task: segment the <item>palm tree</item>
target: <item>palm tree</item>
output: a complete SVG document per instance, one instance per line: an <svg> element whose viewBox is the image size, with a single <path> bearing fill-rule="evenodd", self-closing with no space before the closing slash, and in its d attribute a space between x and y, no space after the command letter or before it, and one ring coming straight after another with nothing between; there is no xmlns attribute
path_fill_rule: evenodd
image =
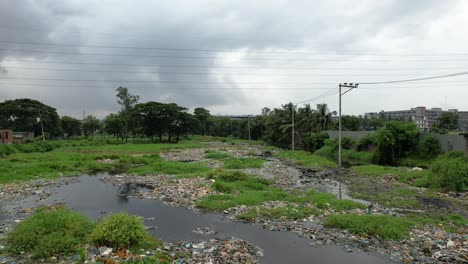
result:
<svg viewBox="0 0 468 264"><path fill-rule="evenodd" d="M297 129L299 133L299 137L298 138L299 144L303 146L303 148L307 149L307 140L305 140L310 134L312 131L314 127L315 122L315 112L316 111L311 108L310 104L306 104L303 108L299 108L298 110L297 121Z"/></svg>
<svg viewBox="0 0 468 264"><path fill-rule="evenodd" d="M319 133L326 130L330 127L332 120L332 114L329 110L327 104L323 103L321 104L317 104L317 108L316 112L315 123L316 131Z"/></svg>

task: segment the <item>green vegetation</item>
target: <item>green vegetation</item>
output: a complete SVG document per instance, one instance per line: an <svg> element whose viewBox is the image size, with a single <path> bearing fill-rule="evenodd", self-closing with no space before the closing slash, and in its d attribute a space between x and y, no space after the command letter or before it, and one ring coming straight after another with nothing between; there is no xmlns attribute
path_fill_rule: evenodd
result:
<svg viewBox="0 0 468 264"><path fill-rule="evenodd" d="M129 215L123 212L110 215L106 217L99 223L95 227L89 237L93 243L99 246L106 246L118 249L127 249L133 247L140 247L149 245L156 242L156 241L147 234L143 224L143 220L138 217Z"/></svg>
<svg viewBox="0 0 468 264"><path fill-rule="evenodd" d="M416 223L405 218L385 215L361 215L349 214L347 215L331 215L326 218L325 225L329 227L336 227L348 230L353 233L363 235L365 234L378 237L389 240L400 240L408 236L410 231L411 227L415 225Z"/></svg>
<svg viewBox="0 0 468 264"><path fill-rule="evenodd" d="M431 167L432 174L430 174L429 178L432 183L436 186L441 188L444 190L451 190L459 192L463 191L468 190L468 158L461 152L453 152L446 154L442 155L435 160Z"/></svg>
<svg viewBox="0 0 468 264"><path fill-rule="evenodd" d="M409 183L413 183L418 182L418 180L422 179L429 176L430 172L427 170L420 171L405 167L397 167L374 165L364 165L360 166L356 166L352 167L352 171L357 174L360 175L373 177L377 177L385 175L391 175L396 177L400 182Z"/></svg>
<svg viewBox="0 0 468 264"><path fill-rule="evenodd" d="M224 160L224 168L227 169L236 169L255 168L259 168L263 167L263 165L264 161L260 159L254 158L229 158Z"/></svg>
<svg viewBox="0 0 468 264"><path fill-rule="evenodd" d="M198 207L213 210L222 210L239 205L248 205L250 206L259 205L267 201L286 201L296 203L310 203L321 209L327 208L339 211L349 210L355 208L365 208L364 205L351 201L338 199L332 194L310 191L306 193L293 193L277 188L270 186L271 182L266 180L257 178L250 176L246 177L244 173L234 172L218 171L217 175L210 176L216 179L211 188L217 190L221 194L209 195L196 202Z"/></svg>
<svg viewBox="0 0 468 264"><path fill-rule="evenodd" d="M441 152L441 148L438 139L432 136L426 136L419 144L419 149L420 155L426 159L432 159L438 156Z"/></svg>
<svg viewBox="0 0 468 264"><path fill-rule="evenodd" d="M321 211L313 207L299 206L282 206L275 208L271 209L267 208L252 208L244 213L237 216L238 219L246 221L253 221L256 219L266 218L267 219L286 219L297 220L306 218L312 215L318 215Z"/></svg>
<svg viewBox="0 0 468 264"><path fill-rule="evenodd" d="M214 151L210 151L206 153L204 157L210 159L217 159L219 160L229 158L232 156L225 152Z"/></svg>
<svg viewBox="0 0 468 264"><path fill-rule="evenodd" d="M138 253L140 249L149 249L161 245L159 241L149 235L145 230L143 222L140 218L123 213L112 214L95 224L86 217L80 214L63 207L56 208L46 207L40 209L18 225L7 235L7 251L15 254L32 253L34 258L48 258L52 256L76 254L82 255L88 243L92 243L97 246L105 246L112 247L116 249L131 249ZM162 253L153 257L157 262L150 263L170 263L170 258Z"/></svg>
<svg viewBox="0 0 468 264"><path fill-rule="evenodd" d="M175 161L167 161L161 160L159 161L153 162L149 164L142 166L135 167L128 169L127 173L132 173L140 175L147 175L160 173L171 174L203 174L211 170L203 164L197 163L190 163Z"/></svg>
<svg viewBox="0 0 468 264"><path fill-rule="evenodd" d="M358 215L354 214L340 215L335 214L327 217L324 224L329 227L334 227L346 229L355 234L376 236L388 240L400 240L408 237L412 227L423 225L437 225L442 226L447 230L451 232L455 232L468 224L468 220L457 214L445 215L431 215L430 217L422 215L409 215L405 217L400 217L385 215Z"/></svg>
<svg viewBox="0 0 468 264"><path fill-rule="evenodd" d="M335 162L332 161L324 157L313 154L309 152L303 151L281 151L274 155L281 158L284 158L289 159L302 166L311 167L323 168L328 167L334 167L336 166Z"/></svg>
<svg viewBox="0 0 468 264"><path fill-rule="evenodd" d="M7 241L9 251L15 254L21 254L21 252L31 252L35 258L47 258L56 254L68 254L77 252L80 246L86 242L87 236L91 233L93 226L92 222L82 215L65 208L58 208L56 209L41 209L30 217L17 225L15 229L8 234Z"/></svg>

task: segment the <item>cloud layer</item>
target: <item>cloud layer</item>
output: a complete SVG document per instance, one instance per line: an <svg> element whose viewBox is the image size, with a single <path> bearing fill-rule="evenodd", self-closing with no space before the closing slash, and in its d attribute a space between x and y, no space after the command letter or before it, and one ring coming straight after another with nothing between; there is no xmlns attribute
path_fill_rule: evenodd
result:
<svg viewBox="0 0 468 264"><path fill-rule="evenodd" d="M275 107L290 101L296 102L315 97L335 88L339 82L358 82L401 79L463 71L468 68L468 55L459 55L467 50L468 36L462 28L468 23L468 4L464 1L328 1L320 3L313 1L177 1L38 1L0 1L0 100L27 97L37 99L57 108L60 114L81 117L82 111L102 117L118 109L115 99L115 87L126 86L144 101L174 102L189 107L203 106L218 114L259 113L262 106ZM344 105L346 113L358 114L373 111L410 108L418 105L467 109L466 101L468 97L468 76L421 83L364 87L347 95ZM314 100L310 103L328 102L332 109L336 108L337 95ZM24 43L65 44L71 45L33 45ZM145 49L149 47L170 48L166 49Z"/></svg>

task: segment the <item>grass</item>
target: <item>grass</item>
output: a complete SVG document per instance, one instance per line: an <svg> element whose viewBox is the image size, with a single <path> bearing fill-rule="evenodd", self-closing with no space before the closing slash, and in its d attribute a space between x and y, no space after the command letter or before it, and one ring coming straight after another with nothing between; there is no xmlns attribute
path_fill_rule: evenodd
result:
<svg viewBox="0 0 468 264"><path fill-rule="evenodd" d="M385 175L391 175L396 176L399 181L405 183L415 183L420 185L424 185L423 184L422 180L426 179L430 175L430 171L426 170L420 171L414 170L414 171L409 168L405 167L394 167L375 165L363 165L361 166L356 166L352 167L352 171L357 174L360 175L374 177Z"/></svg>
<svg viewBox="0 0 468 264"><path fill-rule="evenodd" d="M400 208L415 209L421 207L421 203L416 197L417 193L413 190L400 188L400 189L391 190L387 192L383 192L376 194L363 194L361 193L353 194L354 198L366 200L376 202L381 205L390 208Z"/></svg>
<svg viewBox="0 0 468 264"><path fill-rule="evenodd" d="M36 259L45 259L55 256L59 257L64 255L79 254L82 262L85 258L85 249L90 243L96 246L104 246L111 247L115 249L129 249L137 254L141 249L147 250L157 248L162 243L147 233L144 227L143 222L140 218L123 213L111 214L96 224L83 215L63 207L45 207L40 209L25 220L16 226L14 230L8 233L6 250L14 254L32 253L32 256ZM153 263L171 263L168 256L161 254L154 257L160 262L150 262Z"/></svg>
<svg viewBox="0 0 468 264"><path fill-rule="evenodd" d="M161 160L159 161L153 162L146 165L132 168L128 169L127 173L132 173L140 175L147 175L160 173L169 174L176 174L174 175L183 174L199 174L201 175L206 173L212 169L202 164L198 163L190 163L175 161L167 161Z"/></svg>
<svg viewBox="0 0 468 264"><path fill-rule="evenodd" d="M357 151L344 149L342 152L342 157L343 161L348 161L352 163L353 164L371 164L373 159L374 153L365 151Z"/></svg>
<svg viewBox="0 0 468 264"><path fill-rule="evenodd" d="M263 167L263 165L264 161L260 159L254 158L229 158L224 160L224 166L222 166L226 169L236 169L255 168L259 168Z"/></svg>
<svg viewBox="0 0 468 264"><path fill-rule="evenodd" d="M244 175L239 177L229 176L222 176L224 173L233 173L220 170L210 178L215 178L215 182L212 184L212 188L220 193L218 194L209 195L196 202L198 207L211 210L224 210L235 206L242 205L255 206L267 201L286 201L301 204L310 203L321 209L331 209L339 211L343 211L358 208L365 208L364 205L348 200L341 200L337 198L332 194L309 191L305 193L301 192L294 193L286 191L282 189L270 186L272 182L267 180Z"/></svg>
<svg viewBox="0 0 468 264"><path fill-rule="evenodd" d="M313 154L309 152L303 151L281 151L274 155L281 158L283 158L290 159L299 165L309 167L325 168L326 167L336 167L336 163L324 157Z"/></svg>
<svg viewBox="0 0 468 264"><path fill-rule="evenodd" d="M215 159L219 160L228 158L232 158L230 157L232 156L225 152L213 151L209 151L203 156L206 158L211 159Z"/></svg>
<svg viewBox="0 0 468 264"><path fill-rule="evenodd" d="M246 221L255 221L253 220L264 218L276 220L277 219L284 219L297 220L306 218L311 215L316 215L320 214L320 210L312 207L300 206L292 206L283 206L271 209L269 208L252 208L248 210L244 213L237 216L238 219Z"/></svg>
<svg viewBox="0 0 468 264"><path fill-rule="evenodd" d="M347 215L331 215L326 218L325 223L326 227L334 227L346 229L354 234L375 236L389 240L401 240L408 236L411 229L416 223L406 218L383 215L363 215L349 214Z"/></svg>
<svg viewBox="0 0 468 264"><path fill-rule="evenodd" d="M21 254L21 252L31 252L35 258L47 258L57 254L69 254L77 252L78 248L86 242L87 236L91 233L93 226L92 222L82 215L65 208L60 208L49 210L44 209L39 211L16 226L14 230L7 235L8 251L17 254Z"/></svg>
<svg viewBox="0 0 468 264"><path fill-rule="evenodd" d="M404 217L400 217L385 215L358 215L354 214L340 215L335 214L327 217L324 224L329 227L335 227L345 229L353 233L361 235L367 235L379 237L388 240L400 240L409 236L412 227L423 225L438 225L443 227L450 232L456 232L464 226L468 225L468 221L461 216L456 214L448 215L432 215L428 217L423 215L411 215Z"/></svg>
<svg viewBox="0 0 468 264"><path fill-rule="evenodd" d="M74 148L62 148L43 153L18 153L7 156L0 159L0 183L7 183L17 181L23 181L44 178L56 178L62 176L74 175L86 173L106 172L119 173L125 172L142 174L142 175L159 173L174 174L184 174L192 173L199 174L208 172L210 169L205 165L198 163L187 163L175 161L165 161L157 153L148 151L155 147L151 144L125 144L127 145L88 147L88 151L83 151L82 147ZM101 151L105 147L116 150L115 149L123 147L128 147L127 152ZM101 163L96 160L111 159L113 163ZM132 156L133 153L146 153L141 156ZM162 144L156 144L160 150Z"/></svg>

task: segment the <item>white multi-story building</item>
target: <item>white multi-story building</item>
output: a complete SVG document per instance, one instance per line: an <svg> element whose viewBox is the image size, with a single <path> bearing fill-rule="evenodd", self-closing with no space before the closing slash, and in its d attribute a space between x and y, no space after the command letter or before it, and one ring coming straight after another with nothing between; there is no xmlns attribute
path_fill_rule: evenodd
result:
<svg viewBox="0 0 468 264"><path fill-rule="evenodd" d="M365 118L374 118L383 117L385 118L399 120L399 119L407 121L412 120L416 124L418 128L425 132L429 132L432 126L436 123L438 116L442 113L446 112L450 112L457 113L459 116L460 129L468 129L468 112L460 112L456 109L450 109L445 111L440 108L434 108L428 109L424 106L419 106L409 110L387 111L373 112L369 113L365 113Z"/></svg>

